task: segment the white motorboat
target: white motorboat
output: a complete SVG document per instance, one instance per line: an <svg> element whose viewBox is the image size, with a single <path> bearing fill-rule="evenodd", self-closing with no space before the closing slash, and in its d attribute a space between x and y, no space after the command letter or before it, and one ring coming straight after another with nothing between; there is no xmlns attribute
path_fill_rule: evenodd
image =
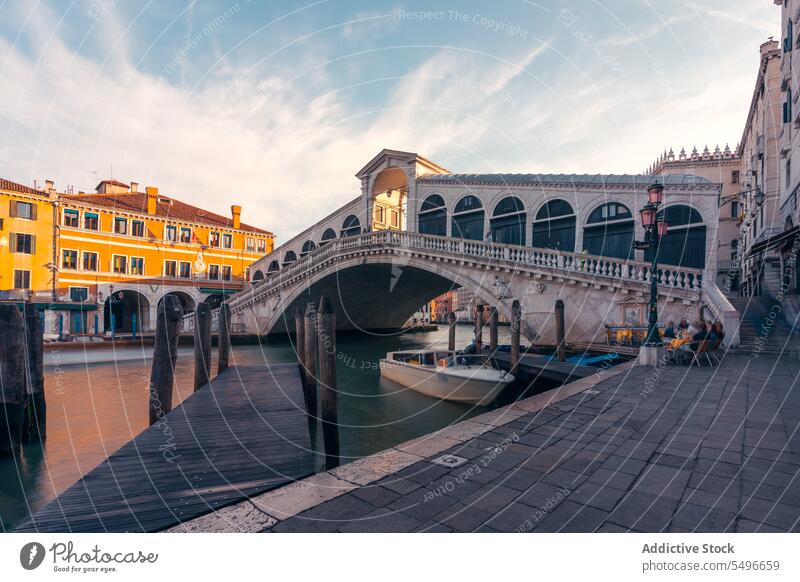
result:
<svg viewBox="0 0 800 582"><path fill-rule="evenodd" d="M485 355L468 355L450 351L405 351L401 352L390 352L380 362L381 376L428 396L474 405L485 406L491 403L514 378L512 374L498 368L493 359Z"/></svg>

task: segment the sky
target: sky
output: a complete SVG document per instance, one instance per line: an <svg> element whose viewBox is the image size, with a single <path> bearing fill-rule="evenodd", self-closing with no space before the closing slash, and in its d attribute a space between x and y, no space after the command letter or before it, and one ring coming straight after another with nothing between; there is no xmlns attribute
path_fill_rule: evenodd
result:
<svg viewBox="0 0 800 582"><path fill-rule="evenodd" d="M383 148L413 151L455 172L641 173L665 148L735 146L741 137L759 63L759 45L772 36L780 39L780 8L765 0L526 0L464 1L257 0L186 2L133 2L121 0L64 0L49 2L0 0L0 177L30 185L52 178L58 188L91 191L101 178L157 186L161 192L228 216L231 203L243 205L242 221L273 231L282 242L361 193L355 173Z"/></svg>

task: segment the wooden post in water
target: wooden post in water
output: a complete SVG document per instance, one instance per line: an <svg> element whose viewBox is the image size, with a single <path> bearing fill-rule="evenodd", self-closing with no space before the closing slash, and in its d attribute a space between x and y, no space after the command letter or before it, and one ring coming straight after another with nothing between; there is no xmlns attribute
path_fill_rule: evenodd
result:
<svg viewBox="0 0 800 582"><path fill-rule="evenodd" d="M335 335L336 325L335 313L331 301L326 297L322 297L320 303L318 314L318 349L320 358L319 377L321 388L321 401L324 445L326 458L325 463L326 471L334 468L340 464L340 456L338 426L338 397L336 373L336 363L337 355Z"/></svg>
<svg viewBox="0 0 800 582"><path fill-rule="evenodd" d="M521 317L521 307L518 300L514 300L512 303L511 336L511 353L510 351L511 366L510 370L513 375L517 375L520 356Z"/></svg>
<svg viewBox="0 0 800 582"><path fill-rule="evenodd" d="M194 387L195 391L210 382L211 352L211 330L212 316L210 304L201 301L197 306L195 310L194 345L195 375L195 380Z"/></svg>
<svg viewBox="0 0 800 582"><path fill-rule="evenodd" d="M230 334L231 328L231 309L229 303L224 303L219 307L218 318L218 374L222 372L229 367L231 344Z"/></svg>
<svg viewBox="0 0 800 582"><path fill-rule="evenodd" d="M179 327L184 314L182 306L177 296L168 294L163 297L157 311L156 332L152 366L151 371L149 397L149 424L153 424L172 410L172 396L174 384L174 372L177 359L177 353L179 337Z"/></svg>
<svg viewBox="0 0 800 582"><path fill-rule="evenodd" d="M25 334L22 314L15 303L0 304L0 359L0 458L14 454L21 441L21 426L26 385L26 372L28 365L25 349Z"/></svg>
<svg viewBox="0 0 800 582"><path fill-rule="evenodd" d="M479 354L482 352L483 312L485 307L481 304L476 305L475 324L475 341L476 353Z"/></svg>
<svg viewBox="0 0 800 582"><path fill-rule="evenodd" d="M564 312L564 302L559 298L555 303L555 321L556 343L556 353L558 361L566 361L565 346L565 335Z"/></svg>
<svg viewBox="0 0 800 582"><path fill-rule="evenodd" d="M41 316L36 306L26 302L24 310L25 338L26 343L28 367L26 396L23 417L23 426L21 438L25 442L43 441L46 436L46 405L44 387L43 364L43 328Z"/></svg>
<svg viewBox="0 0 800 582"><path fill-rule="evenodd" d="M489 321L490 347L490 353L493 354L497 351L498 343L498 324L499 314L496 306L490 308Z"/></svg>
<svg viewBox="0 0 800 582"><path fill-rule="evenodd" d="M456 348L456 341L455 337L456 331L456 316L454 312L450 311L448 315L448 350L453 352Z"/></svg>
<svg viewBox="0 0 800 582"><path fill-rule="evenodd" d="M304 356L305 392L307 412L311 418L317 417L317 362L318 350L317 327L318 323L317 318L317 313L314 304L309 302L306 309L304 319L304 343L303 350Z"/></svg>

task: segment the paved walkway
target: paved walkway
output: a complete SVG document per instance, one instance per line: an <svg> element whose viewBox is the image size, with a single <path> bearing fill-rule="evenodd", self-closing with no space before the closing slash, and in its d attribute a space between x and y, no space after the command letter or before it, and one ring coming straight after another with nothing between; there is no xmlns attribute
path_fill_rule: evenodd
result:
<svg viewBox="0 0 800 582"><path fill-rule="evenodd" d="M178 527L178 531L368 532L451 531L624 532L699 531L703 532L800 531L800 362L730 355L719 368L650 368L621 366L456 425L430 435L255 498ZM460 465L443 466L435 461L445 454Z"/></svg>

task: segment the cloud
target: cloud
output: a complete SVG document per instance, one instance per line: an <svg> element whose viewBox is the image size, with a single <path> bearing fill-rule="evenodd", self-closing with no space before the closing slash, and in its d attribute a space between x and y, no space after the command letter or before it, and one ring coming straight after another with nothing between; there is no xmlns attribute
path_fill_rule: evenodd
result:
<svg viewBox="0 0 800 582"><path fill-rule="evenodd" d="M656 36L664 30L669 28L676 24L687 20L690 16L684 14L670 16L658 23L644 29L637 33L630 31L628 35L614 35L601 40L600 44L605 46L622 47L632 45L638 45L647 40Z"/></svg>

